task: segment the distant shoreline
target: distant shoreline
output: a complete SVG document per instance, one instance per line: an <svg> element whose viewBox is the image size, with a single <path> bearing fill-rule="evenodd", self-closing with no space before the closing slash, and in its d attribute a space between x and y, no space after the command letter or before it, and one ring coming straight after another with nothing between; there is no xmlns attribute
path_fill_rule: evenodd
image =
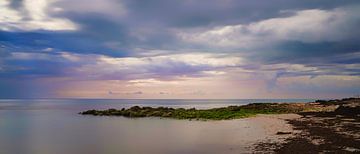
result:
<svg viewBox="0 0 360 154"><path fill-rule="evenodd" d="M297 113L309 111L330 111L336 109L336 104L333 103L333 101L321 100L317 100L319 101L304 103L252 103L245 105L222 107L218 108L206 109L197 109L193 108L187 109L181 108L159 107L146 107L134 106L129 108L100 110L89 110L78 113L84 115L103 116L120 116L132 118L147 117L157 117L179 119L186 119L209 120L224 120L242 118L254 116L258 114L272 114L293 113Z"/></svg>

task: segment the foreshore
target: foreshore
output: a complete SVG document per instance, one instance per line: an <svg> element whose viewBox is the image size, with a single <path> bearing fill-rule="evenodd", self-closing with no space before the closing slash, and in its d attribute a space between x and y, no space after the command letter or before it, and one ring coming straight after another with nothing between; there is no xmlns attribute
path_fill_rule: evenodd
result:
<svg viewBox="0 0 360 154"><path fill-rule="evenodd" d="M146 117L156 117L177 119L214 120L224 120L246 118L241 120L247 121L249 127L260 128L267 132L257 136L258 140L249 146L252 152L269 153L290 153L294 152L301 153L311 153L332 152L339 153L360 152L360 98L349 98L340 100L320 100L315 102L301 103L256 103L240 106L232 106L220 108L206 109L199 110L194 108L189 109L160 107L156 108L135 106L127 109L90 110L79 113L83 115L106 116L121 116L133 118Z"/></svg>
<svg viewBox="0 0 360 154"><path fill-rule="evenodd" d="M322 101L318 101L318 103L332 105L336 105L335 110L323 112L316 111L296 113L302 117L299 118L285 120L294 128L291 132L294 136L289 137L282 142L260 142L256 144L256 151L263 153L294 153L346 153L360 153L360 98L351 98L349 99Z"/></svg>

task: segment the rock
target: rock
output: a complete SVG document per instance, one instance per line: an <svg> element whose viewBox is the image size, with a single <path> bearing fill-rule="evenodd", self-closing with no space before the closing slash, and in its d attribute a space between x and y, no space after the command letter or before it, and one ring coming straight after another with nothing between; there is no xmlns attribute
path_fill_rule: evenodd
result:
<svg viewBox="0 0 360 154"><path fill-rule="evenodd" d="M348 106L342 105L336 109L335 112L336 114L345 115L352 115L354 116L360 114L360 106Z"/></svg>
<svg viewBox="0 0 360 154"><path fill-rule="evenodd" d="M293 134L290 132L282 132L280 131L275 134L277 135L282 135Z"/></svg>

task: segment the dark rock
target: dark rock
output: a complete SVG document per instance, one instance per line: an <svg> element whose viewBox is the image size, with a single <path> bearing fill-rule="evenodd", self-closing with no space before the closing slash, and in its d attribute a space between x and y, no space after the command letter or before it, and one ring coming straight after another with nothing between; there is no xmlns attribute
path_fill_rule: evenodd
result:
<svg viewBox="0 0 360 154"><path fill-rule="evenodd" d="M293 134L290 132L282 132L280 131L275 134L277 135L282 135Z"/></svg>
<svg viewBox="0 0 360 154"><path fill-rule="evenodd" d="M360 106L347 106L343 105L339 107L335 110L336 115L337 114L344 115L359 115L360 113Z"/></svg>

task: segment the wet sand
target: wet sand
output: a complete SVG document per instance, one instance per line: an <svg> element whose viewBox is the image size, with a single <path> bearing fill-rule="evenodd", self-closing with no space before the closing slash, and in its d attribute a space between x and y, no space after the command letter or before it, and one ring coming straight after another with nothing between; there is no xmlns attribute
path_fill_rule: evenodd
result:
<svg viewBox="0 0 360 154"><path fill-rule="evenodd" d="M257 127L263 130L264 134L261 135L260 139L253 142L249 146L250 151L246 151L251 153L257 151L258 144L261 143L284 143L284 141L288 138L293 137L296 130L294 130L292 125L287 122L290 120L294 120L300 118L301 116L297 114L273 114L267 115L261 114L255 117L251 117L244 120L248 120L253 127ZM279 135L278 133L280 132L284 132L285 134ZM287 134L287 131L288 132L292 133L291 134Z"/></svg>
<svg viewBox="0 0 360 154"><path fill-rule="evenodd" d="M230 140L223 140L222 142L226 143L226 141L228 145L234 145L234 146L227 149L215 149L207 151L203 151L199 152L214 153L253 153L258 142L272 142L283 143L285 139L293 136L293 134L278 135L277 132L294 132L292 125L288 124L287 120L292 120L300 118L300 115L296 114L260 114L256 116L248 118L231 120L215 121L210 121L214 126L223 131L237 137L237 139L230 144L229 143ZM233 127L232 132L227 132L226 127L230 128Z"/></svg>
<svg viewBox="0 0 360 154"><path fill-rule="evenodd" d="M360 98L350 98L350 99L323 101L324 104L338 106L332 111L322 111L324 112L316 111L299 113L302 118L287 119L288 123L292 125L295 130L291 133L294 135L287 138L282 142L277 142L269 141L257 143L253 152L270 153L347 153L360 153Z"/></svg>

